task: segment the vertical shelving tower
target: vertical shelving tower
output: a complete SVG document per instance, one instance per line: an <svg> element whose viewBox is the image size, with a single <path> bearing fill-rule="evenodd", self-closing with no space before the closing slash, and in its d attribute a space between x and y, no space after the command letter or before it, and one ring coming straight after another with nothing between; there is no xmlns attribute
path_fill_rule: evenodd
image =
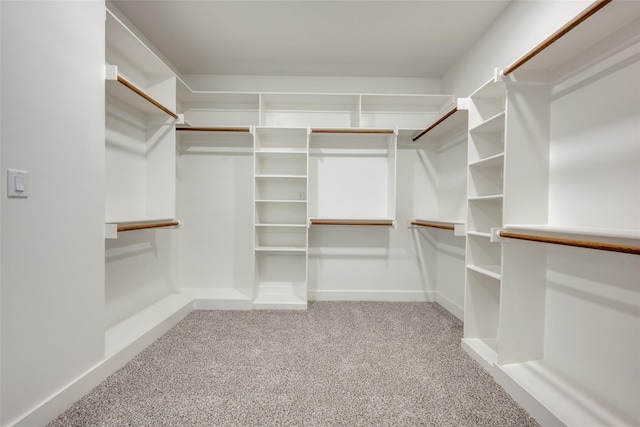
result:
<svg viewBox="0 0 640 427"><path fill-rule="evenodd" d="M254 197L255 209L254 220L255 280L256 290L253 304L254 308L271 309L304 309L307 305L307 257L308 243L307 220L308 128L275 128L259 127L254 129L254 172L255 178Z"/></svg>
<svg viewBox="0 0 640 427"><path fill-rule="evenodd" d="M479 363L488 368L496 362L498 350L498 338L500 303L501 265L501 245L494 242L493 232L502 225L503 185L503 177L505 150L505 84L493 79L470 96L469 114L467 194L468 200L468 211L466 253L465 315L463 346Z"/></svg>

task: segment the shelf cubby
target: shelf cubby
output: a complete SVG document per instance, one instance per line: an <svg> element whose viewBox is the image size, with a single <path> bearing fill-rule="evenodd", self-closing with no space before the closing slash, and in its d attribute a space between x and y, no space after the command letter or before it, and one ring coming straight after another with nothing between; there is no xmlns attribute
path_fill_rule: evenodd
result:
<svg viewBox="0 0 640 427"><path fill-rule="evenodd" d="M195 127L201 126L224 127L238 127L257 126L259 122L259 93L203 91L195 91L181 82L178 87L177 95L179 102L178 107L185 120Z"/></svg>
<svg viewBox="0 0 640 427"><path fill-rule="evenodd" d="M497 155L475 162L469 165L469 194L470 198L477 197L503 195L504 154L497 154Z"/></svg>
<svg viewBox="0 0 640 427"><path fill-rule="evenodd" d="M500 280L473 269L467 268L467 276L465 296L465 315L463 344L467 345L471 351L471 355L484 366L491 369L498 356L498 338L500 303Z"/></svg>
<svg viewBox="0 0 640 427"><path fill-rule="evenodd" d="M491 228L500 227L502 223L502 196L489 197L483 198L469 199L468 231L476 231L484 233L491 233Z"/></svg>
<svg viewBox="0 0 640 427"><path fill-rule="evenodd" d="M452 103L453 99L452 95L410 95L362 94L361 99L359 126L363 128L421 128L432 119L436 119L442 112L444 107Z"/></svg>
<svg viewBox="0 0 640 427"><path fill-rule="evenodd" d="M470 130L482 125L490 124L492 120L504 113L505 109L505 83L493 81L488 84L486 84L472 94L470 98L469 125Z"/></svg>
<svg viewBox="0 0 640 427"><path fill-rule="evenodd" d="M282 226L278 227L270 226L258 226L256 229L256 240L255 238L256 250L266 250L264 251L276 250L305 251L307 247L306 226L302 227L298 226Z"/></svg>
<svg viewBox="0 0 640 427"><path fill-rule="evenodd" d="M261 116L260 125L272 127L330 127L353 128L359 127L359 106L360 102L359 95L339 94L261 93Z"/></svg>
<svg viewBox="0 0 640 427"><path fill-rule="evenodd" d="M472 235L467 235L467 242L468 247L467 258L467 264L468 268L475 268L476 271L485 272L495 278L500 279L502 261L501 260L501 246L490 241L490 239L484 236Z"/></svg>

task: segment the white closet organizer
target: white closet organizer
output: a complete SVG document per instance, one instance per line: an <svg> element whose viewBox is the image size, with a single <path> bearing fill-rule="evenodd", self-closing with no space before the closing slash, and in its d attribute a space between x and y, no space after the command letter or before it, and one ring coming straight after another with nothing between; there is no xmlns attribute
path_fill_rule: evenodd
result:
<svg viewBox="0 0 640 427"><path fill-rule="evenodd" d="M116 236L118 223L122 232L124 224L140 223L146 228L154 224L172 223L175 215L175 122L178 117L175 112L176 78L170 69L107 9L106 30L106 204L106 236L112 238Z"/></svg>
<svg viewBox="0 0 640 427"><path fill-rule="evenodd" d="M308 247L307 218L308 128L271 128L257 127L254 136L254 161L255 183L254 197L255 207L254 223L255 233L255 257L256 297L253 303L254 308L306 308L307 300L307 251Z"/></svg>
<svg viewBox="0 0 640 427"><path fill-rule="evenodd" d="M419 155L425 155L424 163L432 165L437 171L434 177L429 180L430 188L420 188L421 199L425 196L429 199L426 211L414 211L414 219L408 225L412 227L454 231L454 236L466 236L466 152L468 121L468 100L462 97L456 101L455 106L448 108L444 114L422 131L412 136L409 143L407 135L401 135L398 142L399 148L420 149Z"/></svg>
<svg viewBox="0 0 640 427"><path fill-rule="evenodd" d="M469 116L467 189L468 207L466 254L465 316L463 346L485 367L490 367L496 360L498 349L498 319L500 304L501 258L500 245L494 242L491 237L492 229L502 226L503 176L504 161L505 95L505 84L497 81L489 81L469 97Z"/></svg>
<svg viewBox="0 0 640 427"><path fill-rule="evenodd" d="M398 133L393 130L356 130L312 128L310 138L309 163L310 180L309 185L309 225L349 225L394 226L395 220L396 139Z"/></svg>
<svg viewBox="0 0 640 427"><path fill-rule="evenodd" d="M522 66L506 68L502 81L491 83L471 97L476 100L480 92L493 94L483 126L496 130L478 146L473 128L470 132L470 229L468 241L468 270L464 345L522 405L544 423L574 425L640 425L640 315L640 256L640 98L640 5L636 2L613 2ZM500 188L504 186L504 227L496 232L500 222ZM469 120L479 112L479 102L473 102ZM500 132L506 126L504 155ZM506 101L506 116L500 111Z"/></svg>

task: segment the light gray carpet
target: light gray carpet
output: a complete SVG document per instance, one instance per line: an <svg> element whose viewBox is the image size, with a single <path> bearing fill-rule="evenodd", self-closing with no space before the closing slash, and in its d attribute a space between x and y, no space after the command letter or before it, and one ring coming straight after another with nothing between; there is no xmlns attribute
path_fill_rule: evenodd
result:
<svg viewBox="0 0 640 427"><path fill-rule="evenodd" d="M310 304L308 311L195 311L130 362L56 419L49 426L389 426L533 426L538 425L492 379L486 372L461 349L462 323L436 303L317 302Z"/></svg>

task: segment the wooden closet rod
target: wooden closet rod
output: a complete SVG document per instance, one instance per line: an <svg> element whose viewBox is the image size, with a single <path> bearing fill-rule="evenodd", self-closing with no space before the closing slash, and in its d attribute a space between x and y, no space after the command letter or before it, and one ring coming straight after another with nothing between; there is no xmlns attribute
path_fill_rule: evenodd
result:
<svg viewBox="0 0 640 427"><path fill-rule="evenodd" d="M338 134L393 134L396 132L391 129L352 129L348 128L342 129L330 129L318 128L314 128L310 130L313 133Z"/></svg>
<svg viewBox="0 0 640 427"><path fill-rule="evenodd" d="M502 71L503 76L507 76L541 52L563 36L583 22L612 1L613 0L597 0L582 12L546 39L540 43Z"/></svg>
<svg viewBox="0 0 640 427"><path fill-rule="evenodd" d="M175 227L180 225L180 221L169 221L171 222L148 223L141 224L127 225L118 226L117 229L118 232L132 231L137 230L157 228L171 227Z"/></svg>
<svg viewBox="0 0 640 427"><path fill-rule="evenodd" d="M555 244L567 246L586 248L600 250L640 255L640 246L626 245L606 243L590 241L550 237L515 233L504 231L500 231L499 234L502 237L530 241Z"/></svg>
<svg viewBox="0 0 640 427"><path fill-rule="evenodd" d="M413 142L417 141L417 140L437 126L443 122L448 118L458 111L457 107L454 107L434 123L426 129L421 132L412 139Z"/></svg>
<svg viewBox="0 0 640 427"><path fill-rule="evenodd" d="M249 133L250 129L247 127L176 127L176 131L184 131L207 132L244 132Z"/></svg>
<svg viewBox="0 0 640 427"><path fill-rule="evenodd" d="M143 98L149 102L175 119L178 119L178 115L177 115L166 107L161 104L136 86L122 77L122 76L118 75L116 80Z"/></svg>
<svg viewBox="0 0 640 427"><path fill-rule="evenodd" d="M311 225L345 225L368 226L393 226L393 221L383 220L332 220L314 219L310 220Z"/></svg>
<svg viewBox="0 0 640 427"><path fill-rule="evenodd" d="M411 222L411 225L417 226L421 226L435 228L449 230L454 230L456 226L452 225L443 223L434 223L416 220Z"/></svg>

